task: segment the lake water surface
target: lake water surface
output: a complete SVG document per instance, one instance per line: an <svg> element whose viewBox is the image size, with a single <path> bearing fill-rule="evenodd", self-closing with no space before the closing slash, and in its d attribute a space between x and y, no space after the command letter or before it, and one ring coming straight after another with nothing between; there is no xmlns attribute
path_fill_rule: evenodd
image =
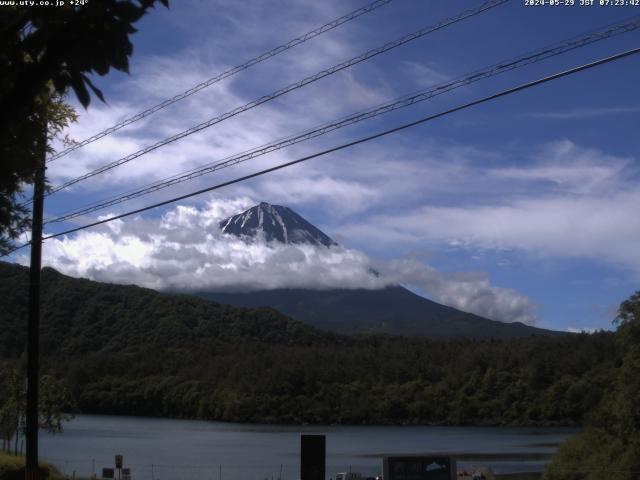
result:
<svg viewBox="0 0 640 480"><path fill-rule="evenodd" d="M379 475L382 470L382 456L386 454L425 454L446 452L454 455L461 466L486 465L501 473L541 470L561 442L578 430L565 428L370 426L281 426L113 416L80 415L65 425L62 435L41 434L40 455L68 474L88 476L95 472L99 478L103 467L113 467L115 453L124 455L124 466L131 468L132 480L210 479L215 480L257 480L272 479L295 480L299 478L300 433L325 434L327 443L327 478L334 477L336 473L352 470L368 475Z"/></svg>

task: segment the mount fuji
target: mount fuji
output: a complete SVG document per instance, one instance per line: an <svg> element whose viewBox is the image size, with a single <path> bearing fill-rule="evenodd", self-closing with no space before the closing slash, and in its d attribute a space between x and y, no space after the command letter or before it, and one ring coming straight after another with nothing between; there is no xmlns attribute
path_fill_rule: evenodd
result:
<svg viewBox="0 0 640 480"><path fill-rule="evenodd" d="M507 323L492 320L431 301L399 285L374 290L341 288L328 290L292 289L262 290L244 293L212 292L196 292L196 296L220 303L246 308L271 307L293 318L314 326L342 333L378 333L439 339L465 338L480 339L502 339L519 338L534 335L559 335L564 333L536 328L519 322ZM323 232L289 208L263 202L243 212L223 220L219 225L224 233L237 236L248 242L256 241L260 236L269 242L279 242L289 244L308 244L321 248L329 248L339 245Z"/></svg>
<svg viewBox="0 0 640 480"><path fill-rule="evenodd" d="M302 244L306 243L318 246L322 245L328 247L338 245L328 236L295 212L287 207L263 202L243 212L228 218L220 222L220 227L224 233L230 234L248 239L253 238L261 234L268 241L275 241L286 243Z"/></svg>

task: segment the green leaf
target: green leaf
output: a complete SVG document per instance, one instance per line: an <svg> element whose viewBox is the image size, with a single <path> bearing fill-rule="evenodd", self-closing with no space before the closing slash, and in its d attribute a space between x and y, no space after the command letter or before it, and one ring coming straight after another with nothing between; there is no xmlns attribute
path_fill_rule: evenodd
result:
<svg viewBox="0 0 640 480"><path fill-rule="evenodd" d="M71 85L78 99L85 109L90 103L90 96L87 90L81 74L75 72L71 74L70 81Z"/></svg>
<svg viewBox="0 0 640 480"><path fill-rule="evenodd" d="M91 89L96 96L104 103L106 103L106 101L102 93L92 82L85 74L81 74L81 76L84 81Z"/></svg>

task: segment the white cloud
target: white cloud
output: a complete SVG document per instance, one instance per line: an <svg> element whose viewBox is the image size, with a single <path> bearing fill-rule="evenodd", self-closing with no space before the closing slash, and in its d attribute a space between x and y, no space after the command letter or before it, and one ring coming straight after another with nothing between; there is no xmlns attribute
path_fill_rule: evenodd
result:
<svg viewBox="0 0 640 480"><path fill-rule="evenodd" d="M379 190L372 188L361 182L342 179L322 173L322 170L309 169L304 175L292 174L297 178L291 178L287 174L288 180L283 182L282 178L274 179L265 179L256 189L263 198L277 198L279 202L286 205L305 204L315 204L320 203L328 210L335 212L335 218L361 211L366 209L379 200Z"/></svg>
<svg viewBox="0 0 640 480"><path fill-rule="evenodd" d="M428 168L435 170L430 177L447 186L445 191L433 186L426 170L421 175L416 163L414 175L406 175L405 192L411 192L415 184L425 179L425 191L437 193L414 197L412 206L401 205L344 226L342 234L354 238L369 238L381 247L443 244L467 249L520 250L535 257L588 259L615 265L640 274L640 245L636 240L640 235L640 218L637 214L637 206L640 202L640 189L637 185L637 160L612 156L594 149L584 148L566 140L549 143L526 156L521 153L506 153L513 161L490 162L487 168L477 161L446 163L440 169L435 162L427 161ZM388 185L393 185L394 169L390 169Z"/></svg>
<svg viewBox="0 0 640 480"><path fill-rule="evenodd" d="M435 85L444 81L450 78L450 76L444 73L434 65L410 61L405 61L404 64L408 75L412 77L419 87L427 87Z"/></svg>
<svg viewBox="0 0 640 480"><path fill-rule="evenodd" d="M488 318L508 322L520 322L532 325L536 320L536 306L530 298L512 289L496 287L491 285L487 274L483 272L460 272L445 274L429 266L414 260L399 260L386 263L383 269L388 277L396 282L417 287L431 298L446 305L465 311L474 313Z"/></svg>
<svg viewBox="0 0 640 480"><path fill-rule="evenodd" d="M273 102L262 105L133 160L122 166L71 187L69 194L94 194L116 188L123 189L168 177L227 157L326 122L384 100L387 95L380 88L366 84L353 72L346 71L306 87L304 92L294 91ZM48 175L53 184L59 184L152 145L161 140L244 105L307 75L302 60L313 63L312 73L316 73L322 58L327 56L328 66L353 54L345 43L334 39L316 44L312 43L300 51L295 51L256 67L254 75L240 74L213 85L145 119L99 140L51 164ZM80 121L68 131L73 139L80 141L196 84L232 67L218 62L212 63L207 58L207 51L205 47L164 57L149 56L138 62L135 76L116 87L108 104L93 102L87 111L79 107ZM292 148L251 162L233 169L240 173L255 168L256 164L268 166L294 158L298 149ZM334 48L326 47L335 43L343 46Z"/></svg>
<svg viewBox="0 0 640 480"><path fill-rule="evenodd" d="M569 325L566 329L567 332L574 333L594 333L598 331L599 330L601 329L596 328L581 328L570 326Z"/></svg>
<svg viewBox="0 0 640 480"><path fill-rule="evenodd" d="M540 182L548 183L538 188L549 188L566 193L578 193L590 195L619 190L620 182L624 179L625 171L633 167L633 160L629 158L622 158L609 155L595 149L581 147L569 140L566 139L547 143L537 152L535 161L531 163L495 168L488 171L489 175L495 179L525 183Z"/></svg>
<svg viewBox="0 0 640 480"><path fill-rule="evenodd" d="M532 323L535 316L531 301L515 291L491 286L488 277L481 273L443 274L416 260L374 262L362 252L342 247L325 248L308 245L287 245L275 242L268 243L263 240L249 244L233 236L223 234L218 227L220 220L245 209L254 203L249 197L231 199L213 198L203 208L179 205L165 213L159 220L137 218L114 221L94 231L82 231L71 238L53 239L44 243L43 263L68 275L118 283L131 283L158 289L241 291L280 288L308 288L312 289L355 288L375 289L391 284L403 284L415 287L437 301L463 310L498 320ZM372 268L381 273L378 277L372 273Z"/></svg>
<svg viewBox="0 0 640 480"><path fill-rule="evenodd" d="M603 116L636 113L640 112L640 106L632 106L630 107L616 107L602 108L584 109L569 111L542 112L532 113L526 116L543 119L563 120L574 119L588 119Z"/></svg>
<svg viewBox="0 0 640 480"><path fill-rule="evenodd" d="M357 109L369 108L374 105L380 104L387 101L393 97L391 91L383 91L366 85L357 79L353 72L349 71L345 71L341 78L344 85L343 89L350 105Z"/></svg>
<svg viewBox="0 0 640 480"><path fill-rule="evenodd" d="M217 226L220 220L247 207L250 202L245 197L228 201L211 201L202 209L190 206L177 206L157 220L138 218L119 222L113 227L106 226L98 231L82 231L73 238L53 239L45 242L43 262L69 275L119 283L132 283L158 289L249 290L289 287L310 288L376 288L382 286L382 281L370 273L370 261L364 254L344 248L315 248L311 246L260 242L249 244L233 236L223 234Z"/></svg>
<svg viewBox="0 0 640 480"><path fill-rule="evenodd" d="M611 263L640 273L640 246L637 241L640 236L640 222L635 212L640 200L640 190L610 195L606 197L578 198L562 196L548 196L539 199L530 198L512 202L507 205L426 206L398 215L377 217L374 222L349 229L352 235L366 235L378 231L385 232L382 241L393 242L403 238L413 243L428 241L444 242L456 247L502 250L518 249L536 256L556 258L587 258Z"/></svg>

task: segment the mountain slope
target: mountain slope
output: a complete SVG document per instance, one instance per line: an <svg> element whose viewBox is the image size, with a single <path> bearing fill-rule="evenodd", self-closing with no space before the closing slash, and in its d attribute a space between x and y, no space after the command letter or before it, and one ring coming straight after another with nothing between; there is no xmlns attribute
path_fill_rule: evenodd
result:
<svg viewBox="0 0 640 480"><path fill-rule="evenodd" d="M202 299L164 294L133 286L112 285L67 277L51 269L43 269L42 316L42 371L67 383L82 413L158 416L244 422L382 424L564 425L577 423L593 409L610 383L615 347L610 334L540 337L491 342L436 342L424 339L392 337L347 337L320 331L289 319L271 309L248 310L218 305ZM27 268L0 263L0 368L22 358L26 329Z"/></svg>
<svg viewBox="0 0 640 480"><path fill-rule="evenodd" d="M44 355L75 355L93 352L137 351L141 349L158 349L183 347L189 345L211 348L216 346L255 342L270 344L305 344L335 340L337 336L327 332L322 332L286 317L273 309L246 309L217 304L191 296L167 294L131 285L116 285L68 277L50 268L44 268L42 274L41 313L41 344ZM28 285L28 269L18 265L0 262L0 297L2 301L0 312L0 357L17 357L23 352L26 341L26 320Z"/></svg>
<svg viewBox="0 0 640 480"><path fill-rule="evenodd" d="M559 335L564 333L536 328L519 323L507 323L495 321L439 304L415 294L403 287L395 286L379 290L349 290L341 289L322 291L295 289L282 289L244 293L201 292L196 295L221 303L251 308L269 306L291 317L317 327L343 333L356 333L371 332L442 339L461 338L484 339L500 339L519 338L537 334Z"/></svg>
<svg viewBox="0 0 640 480"><path fill-rule="evenodd" d="M291 209L278 205L273 205L263 202L241 213L228 218L219 223L220 227L225 233L250 239L260 234L264 235L265 241L277 241L283 243L306 243L318 246L322 245L328 247L338 245L333 240Z"/></svg>
<svg viewBox="0 0 640 480"><path fill-rule="evenodd" d="M508 323L498 322L442 305L415 294L400 286L391 286L383 289L373 290L355 289L351 290L341 289L318 291L302 289L282 289L237 293L199 292L197 296L225 304L251 308L269 306L307 324L341 333L379 333L425 337L435 339L467 338L480 339L500 339L519 338L537 334L560 334L556 332L534 328L520 323ZM268 241L284 243L305 243L318 247L339 245L302 217L287 207L262 203L220 222L221 229L226 233L241 237L250 242L262 236ZM371 274L378 275L373 269Z"/></svg>

